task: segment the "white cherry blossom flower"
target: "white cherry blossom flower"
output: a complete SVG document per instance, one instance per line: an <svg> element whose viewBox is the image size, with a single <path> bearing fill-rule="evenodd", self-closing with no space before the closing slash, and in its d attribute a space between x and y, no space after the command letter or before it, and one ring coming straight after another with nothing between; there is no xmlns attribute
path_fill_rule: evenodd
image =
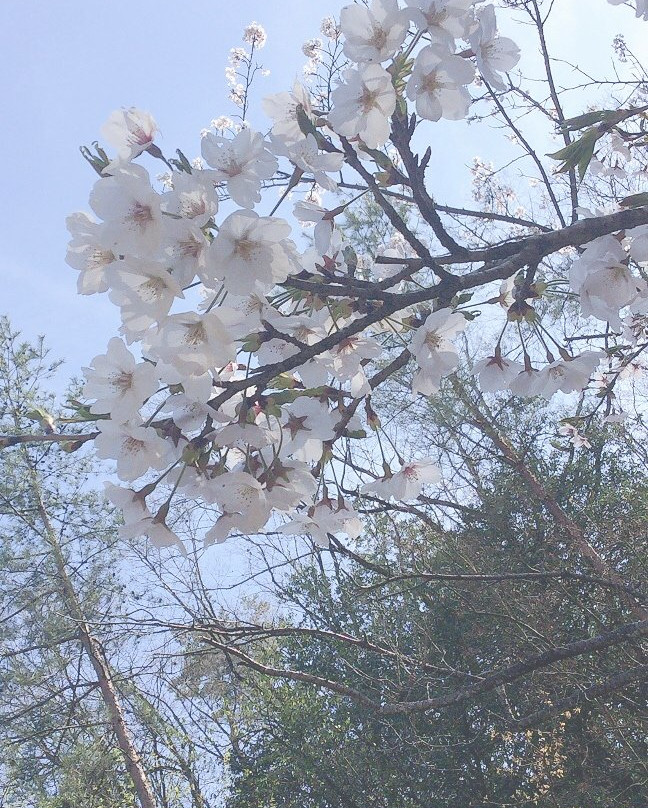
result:
<svg viewBox="0 0 648 808"><path fill-rule="evenodd" d="M397 0L372 0L369 9L359 4L345 6L340 12L340 30L345 37L344 52L347 57L356 63L373 62L382 62L392 57L403 43L407 32L408 22L406 13L398 7Z"/></svg>
<svg viewBox="0 0 648 808"><path fill-rule="evenodd" d="M458 355L455 345L450 341L452 337L464 330L467 322L462 314L445 309L430 313L423 325L418 328L411 341L410 351L414 356L420 369L414 377L412 390L427 396L438 391L441 378L454 370L458 363Z"/></svg>
<svg viewBox="0 0 648 808"><path fill-rule="evenodd" d="M541 394L545 383L545 379L538 370L529 366L517 374L509 383L509 388L513 394L522 397L534 397Z"/></svg>
<svg viewBox="0 0 648 808"><path fill-rule="evenodd" d="M97 454L100 458L116 460L118 477L124 481L132 481L140 477L150 469L161 470L167 466L171 452L171 445L157 434L155 428L126 423L121 424L111 420L99 422L99 433L94 443Z"/></svg>
<svg viewBox="0 0 648 808"><path fill-rule="evenodd" d="M156 366L157 375L161 382L170 386L176 386L181 387L184 394L189 400L202 404L208 402L214 391L213 384L214 380L210 372L199 374L179 373L177 369L172 366L159 361ZM211 409L212 417L216 418L217 414Z"/></svg>
<svg viewBox="0 0 648 808"><path fill-rule="evenodd" d="M317 489L317 481L311 472L311 468L305 463L294 459L288 460L283 460L279 463L276 459L268 472L266 486L266 497L271 506L278 511L287 512L298 506L302 502L312 501Z"/></svg>
<svg viewBox="0 0 648 808"><path fill-rule="evenodd" d="M289 357L299 353L299 348L293 344L279 338L265 339L255 352L258 362L263 366L280 362Z"/></svg>
<svg viewBox="0 0 648 808"><path fill-rule="evenodd" d="M376 340L358 334L346 338L336 345L326 356L321 358L331 374L340 381L350 383L350 391L354 397L359 397L369 392L370 388L362 366L363 360L376 358L382 354L382 347Z"/></svg>
<svg viewBox="0 0 648 808"><path fill-rule="evenodd" d="M616 238L610 235L599 238L589 244L581 256L573 262L570 271L570 287L580 295L581 308L584 316L592 316L608 322L615 327L621 327L619 310L631 303L638 293L640 286L626 264L627 256L623 248Z"/></svg>
<svg viewBox="0 0 648 808"><path fill-rule="evenodd" d="M416 103L416 111L420 117L437 122L442 117L451 120L458 120L466 117L472 98L463 85L471 83L474 79L474 68L470 62L448 53L444 45L431 45L422 49L416 58L410 79L407 86L407 96Z"/></svg>
<svg viewBox="0 0 648 808"><path fill-rule="evenodd" d="M265 29L257 22L253 22L245 27L243 34L243 41L259 49L263 48L267 39L267 35Z"/></svg>
<svg viewBox="0 0 648 808"><path fill-rule="evenodd" d="M516 43L506 37L500 37L497 32L497 27L494 6L490 4L481 8L477 14L477 25L469 40L475 54L478 69L483 77L493 88L501 90L507 89L507 85L503 79L501 74L508 72L517 64L520 58L520 50Z"/></svg>
<svg viewBox="0 0 648 808"><path fill-rule="evenodd" d="M106 234L104 225L94 221L86 213L78 212L67 217L66 224L72 238L69 243L66 258L67 263L80 272L77 283L77 290L79 294L87 295L106 291L109 287L107 270L117 259Z"/></svg>
<svg viewBox="0 0 648 808"><path fill-rule="evenodd" d="M326 37L330 39L338 39L340 35L340 31L335 18L331 16L323 18L320 25L320 32Z"/></svg>
<svg viewBox="0 0 648 808"><path fill-rule="evenodd" d="M215 412L207 404L196 401L184 393L178 393L168 397L161 411L165 413L170 413L173 421L180 430L186 435L192 432L201 430L207 419Z"/></svg>
<svg viewBox="0 0 648 808"><path fill-rule="evenodd" d="M120 339L115 337L109 341L106 354L95 356L89 368L84 368L84 374L87 380L83 392L87 398L96 399L89 409L93 413L102 414L109 413L114 421L126 421L136 416L143 403L158 390L158 381L155 368L151 363L145 362L137 363L135 358Z"/></svg>
<svg viewBox="0 0 648 808"><path fill-rule="evenodd" d="M120 308L124 332L130 340L139 338L153 323L162 321L167 315L175 299L183 297L183 292L177 281L164 265L158 262L143 259L129 258L117 263L111 282L110 300Z"/></svg>
<svg viewBox="0 0 648 808"><path fill-rule="evenodd" d="M434 461L430 458L407 462L393 475L376 480L361 487L361 492L372 494L386 500L391 498L404 502L415 500L421 493L426 484L436 484L441 478L440 470Z"/></svg>
<svg viewBox="0 0 648 808"><path fill-rule="evenodd" d="M143 152L153 143L157 127L155 120L149 113L134 107L114 111L101 128L101 135L107 142L118 150L118 157L123 160L129 161Z"/></svg>
<svg viewBox="0 0 648 808"><path fill-rule="evenodd" d="M587 438L579 432L575 426L569 423L563 423L558 428L558 433L562 436L567 437L570 443L576 448L591 448L591 444Z"/></svg>
<svg viewBox="0 0 648 808"><path fill-rule="evenodd" d="M641 18L645 21L648 21L648 0L635 0L636 9L635 13L637 18ZM626 0L608 0L609 3L616 6L617 5L625 4Z"/></svg>
<svg viewBox="0 0 648 808"><path fill-rule="evenodd" d="M582 390L588 383L590 377L604 356L603 352L595 351L587 351L582 354L571 359L560 359L553 362L541 370L538 375L539 392L544 398L549 399L558 391L565 393L569 393Z"/></svg>
<svg viewBox="0 0 648 808"><path fill-rule="evenodd" d="M389 118L394 111L396 103L396 97L390 74L377 64L369 64L357 70L347 70L344 75L345 83L336 87L332 94L332 108L327 119L338 134L350 138L358 136L371 148L378 148L388 140L390 132Z"/></svg>
<svg viewBox="0 0 648 808"><path fill-rule="evenodd" d="M242 210L231 214L223 222L210 248L210 268L215 278L222 281L227 291L240 295L252 292L266 293L276 284L283 282L291 274L301 271L293 244L287 237L290 233L290 226L285 220L274 217L260 217L255 212Z"/></svg>
<svg viewBox="0 0 648 808"><path fill-rule="evenodd" d="M243 471L229 471L214 479L210 488L214 500L223 512L215 524L207 533L205 537L206 544L224 541L232 530L248 533L257 532L263 528L270 515L271 509L261 485L251 474Z"/></svg>
<svg viewBox="0 0 648 808"><path fill-rule="evenodd" d="M214 188L214 181L211 171L198 171L191 174L184 172L174 172L171 177L172 190L165 194L162 198L162 207L165 212L190 220L199 227L203 227L207 222L215 216L218 210L218 197Z"/></svg>
<svg viewBox="0 0 648 808"><path fill-rule="evenodd" d="M162 251L168 264L173 268L173 275L181 286L188 286L197 274L203 281L208 279L206 272L209 243L202 230L193 220L182 218L180 219L171 219L165 223L162 245Z"/></svg>
<svg viewBox="0 0 648 808"><path fill-rule="evenodd" d="M293 143L305 137L298 123L297 110L299 106L308 118L312 119L313 115L309 91L301 84L296 81L291 92L284 92L267 96L263 100L262 104L265 114L272 118L274 122L272 129L273 136L281 138L288 143Z"/></svg>
<svg viewBox="0 0 648 808"><path fill-rule="evenodd" d="M315 223L313 234L313 241L315 249L319 256L326 255L331 247L332 236L335 228L335 224L332 218L325 218L328 212L326 208L312 202L305 200L300 200L294 205L293 214L297 220L305 224Z"/></svg>
<svg viewBox="0 0 648 808"><path fill-rule="evenodd" d="M640 263L648 262L648 225L643 225L638 227L628 230L626 234L630 239L629 244L629 252L631 257L636 261Z"/></svg>
<svg viewBox="0 0 648 808"><path fill-rule="evenodd" d="M316 139L313 134L309 133L306 138L290 143L285 142L278 138L274 138L272 144L275 154L288 157L292 163L306 173L312 174L318 185L323 189L331 191L337 189L337 184L327 173L337 172L341 170L344 159L343 153L320 153Z"/></svg>
<svg viewBox="0 0 648 808"><path fill-rule="evenodd" d="M464 37L467 32L468 26L472 19L470 11L476 0L404 0L409 8L410 17L417 26L426 31L433 41L443 44L453 50L455 38Z"/></svg>
<svg viewBox="0 0 648 808"><path fill-rule="evenodd" d="M115 253L129 254L141 257L149 257L158 251L162 230L162 216L159 196L151 187L148 173L139 166L130 163L127 168L117 169L113 175L102 178L95 183L90 195L90 204L95 214L104 220L106 239Z"/></svg>
<svg viewBox="0 0 648 808"><path fill-rule="evenodd" d="M358 516L351 506L345 502L341 504L329 499L324 499L304 511L297 513L293 519L279 528L279 532L288 535L309 535L317 546L327 549L330 545L330 535L334 536L345 535L352 539L356 538L362 533L362 524Z"/></svg>
<svg viewBox="0 0 648 808"><path fill-rule="evenodd" d="M324 441L332 440L335 435L335 428L338 418L329 410L328 406L315 399L302 396L283 408L281 419L282 445L282 453L288 454L301 461L312 462L319 460L322 454Z"/></svg>
<svg viewBox="0 0 648 808"><path fill-rule="evenodd" d="M182 554L187 554L184 545L176 534L172 532L160 517L155 517L149 510L143 497L131 489L125 488L106 482L104 484L106 497L121 510L125 522L118 530L120 537L130 539L145 536L149 539L152 545L158 548L177 546Z"/></svg>
<svg viewBox="0 0 648 808"><path fill-rule="evenodd" d="M150 340L150 351L165 362L172 365L181 373L200 375L213 368L224 366L235 358L236 350L227 327L223 320L223 312L219 309L202 315L192 312L188 312L171 315L164 320Z"/></svg>
<svg viewBox="0 0 648 808"><path fill-rule="evenodd" d="M154 547L161 549L172 547L177 547L183 555L186 555L186 548L181 540L167 525L163 520L147 512L140 520L127 523L121 527L119 532L121 537L131 539L141 536L145 536Z"/></svg>
<svg viewBox="0 0 648 808"><path fill-rule="evenodd" d="M256 423L250 423L243 421L241 422L231 423L221 428L213 435L212 439L217 446L232 447L245 450L249 447L256 448L261 448L269 445L279 439L268 429Z"/></svg>
<svg viewBox="0 0 648 808"><path fill-rule="evenodd" d="M104 484L104 493L107 499L118 508L120 509L126 524L138 521L146 516L152 516L146 504L145 498L140 494L132 489L116 485L107 481Z"/></svg>
<svg viewBox="0 0 648 808"><path fill-rule="evenodd" d="M485 392L494 392L506 389L511 381L520 373L524 371L524 366L520 363L505 359L501 354L487 357L477 362L474 367L473 372L478 376L481 389Z"/></svg>
<svg viewBox="0 0 648 808"><path fill-rule="evenodd" d="M263 181L272 177L278 168L276 159L267 148L262 135L245 127L231 140L208 132L201 140L201 148L203 159L215 170L210 174L215 183L226 183L228 192L233 201L245 208L251 208L261 200L260 190Z"/></svg>

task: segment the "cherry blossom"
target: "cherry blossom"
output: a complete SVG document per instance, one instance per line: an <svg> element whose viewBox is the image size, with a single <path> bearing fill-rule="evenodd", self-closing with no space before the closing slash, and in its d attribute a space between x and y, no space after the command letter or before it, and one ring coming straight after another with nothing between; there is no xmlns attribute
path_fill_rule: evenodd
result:
<svg viewBox="0 0 648 808"><path fill-rule="evenodd" d="M201 374L212 368L224 366L235 358L236 352L224 320L224 310L219 310L200 315L193 312L187 312L169 315L149 338L149 347L152 355L174 366L180 373Z"/></svg>
<svg viewBox="0 0 648 808"><path fill-rule="evenodd" d="M252 533L261 530L269 518L271 509L261 485L252 475L243 471L230 471L215 479L211 487L214 500L222 510L222 514L205 536L206 544L225 540L230 532L237 530L248 533Z"/></svg>
<svg viewBox="0 0 648 808"><path fill-rule="evenodd" d="M524 371L524 366L518 362L512 361L496 353L495 355L487 357L478 361L475 365L473 371L478 376L481 389L485 392L493 392L506 389L511 381L520 373Z"/></svg>
<svg viewBox="0 0 648 808"><path fill-rule="evenodd" d="M450 311L446 309L431 313L423 325L419 327L411 341L410 350L420 368L414 377L412 390L429 396L438 390L441 378L454 370L458 363L458 354L456 348L450 339L466 327L466 319L459 313Z"/></svg>
<svg viewBox="0 0 648 808"><path fill-rule="evenodd" d="M636 17L648 21L648 0L634 0L636 7ZM625 4L626 0L608 0L609 4L616 5Z"/></svg>
<svg viewBox="0 0 648 808"><path fill-rule="evenodd" d="M267 148L262 135L244 127L232 140L208 132L201 142L202 155L208 165L212 167L211 177L215 183L226 183L228 193L235 203L245 208L251 208L261 199L260 190L263 181L273 176L277 169L277 161Z"/></svg>
<svg viewBox="0 0 648 808"><path fill-rule="evenodd" d="M429 34L434 42L438 42L453 49L455 38L462 37L466 34L468 26L472 19L469 13L476 0L405 0L411 18L418 26Z"/></svg>
<svg viewBox="0 0 648 808"><path fill-rule="evenodd" d="M201 228L193 220L185 218L171 219L165 226L164 235L162 241L162 251L164 255L164 260L173 267L173 273L181 286L187 286L196 275L207 280L210 278L206 273L209 243Z"/></svg>
<svg viewBox="0 0 648 808"><path fill-rule="evenodd" d="M118 259L109 243L104 225L93 221L86 213L76 213L67 217L66 224L72 238L68 246L66 260L69 265L80 272L77 283L78 294L93 294L106 291L109 285L107 269Z"/></svg>
<svg viewBox="0 0 648 808"><path fill-rule="evenodd" d="M292 143L282 142L279 138L275 138L272 143L275 154L287 156L293 164L303 171L313 175L314 180L323 190L335 190L338 184L327 174L340 171L345 157L342 153L320 153L318 147L316 139L311 133L305 138Z"/></svg>
<svg viewBox="0 0 648 808"><path fill-rule="evenodd" d="M509 389L516 395L523 397L531 398L542 394L545 383L545 379L538 369L534 368L529 364L523 369L509 382Z"/></svg>
<svg viewBox="0 0 648 808"><path fill-rule="evenodd" d="M630 238L629 249L630 256L636 261L642 263L648 262L648 225L644 225L627 231L626 235Z"/></svg>
<svg viewBox="0 0 648 808"><path fill-rule="evenodd" d="M598 351L587 351L577 357L557 360L553 362L541 370L538 375L539 392L544 397L548 399L552 397L555 392L569 393L581 390L586 386L592 374L605 354Z"/></svg>
<svg viewBox="0 0 648 808"><path fill-rule="evenodd" d="M214 186L214 181L212 173L208 171L201 171L190 174L183 172L174 172L171 176L171 191L163 196L162 201L163 211L190 220L199 227L204 227L218 212L218 198Z"/></svg>
<svg viewBox="0 0 648 808"><path fill-rule="evenodd" d="M118 531L120 538L130 539L145 535L154 547L165 548L177 546L182 554L187 554L184 545L177 535L170 530L161 516L155 516L149 511L144 497L131 489L124 488L106 481L104 493L109 500L120 509L124 520Z"/></svg>
<svg viewBox="0 0 648 808"><path fill-rule="evenodd" d="M310 462L320 460L323 448L323 442L334 439L337 419L327 406L316 400L305 397L301 397L285 408L281 420L282 444L282 452L299 460Z"/></svg>
<svg viewBox="0 0 648 808"><path fill-rule="evenodd" d="M301 271L293 244L287 238L291 228L285 220L274 217L261 217L253 211L239 211L231 214L224 220L210 248L210 268L215 278L222 281L225 288L232 293L241 295L253 291L264 293L268 291L277 283L284 281L291 274Z"/></svg>
<svg viewBox="0 0 648 808"><path fill-rule="evenodd" d="M89 410L94 413L109 413L116 421L126 421L134 417L144 402L158 390L158 382L155 366L146 362L137 363L134 357L119 338L113 338L109 341L107 353L95 357L91 363L91 367L83 369L86 379L83 395L95 400Z"/></svg>
<svg viewBox="0 0 648 808"><path fill-rule="evenodd" d="M155 253L159 247L162 233L162 215L159 195L152 189L148 173L140 165L128 164L127 168L116 169L114 174L98 180L94 186L90 195L90 204L95 214L105 221L104 233L106 240L115 253L124 253L146 258Z"/></svg>
<svg viewBox="0 0 648 808"><path fill-rule="evenodd" d="M581 434L575 426L569 423L564 423L558 427L558 433L562 436L567 437L570 443L577 448L591 448L591 445L589 441L585 436Z"/></svg>
<svg viewBox="0 0 648 808"><path fill-rule="evenodd" d="M121 423L111 420L99 422L99 434L95 440L95 448L100 458L116 460L118 477L124 481L132 481L142 476L150 469L160 470L166 467L172 453L169 443L159 436L154 428L130 423Z"/></svg>
<svg viewBox="0 0 648 808"><path fill-rule="evenodd" d="M265 29L257 22L252 22L244 29L243 36L243 40L247 43L259 49L263 48L267 39L267 35Z"/></svg>
<svg viewBox="0 0 648 808"><path fill-rule="evenodd" d="M638 291L638 284L627 265L627 256L621 244L612 236L605 236L589 244L581 256L573 262L570 271L570 283L573 290L579 293L582 311L585 316L592 316L605 321L616 327L622 326L618 311L633 301Z"/></svg>
<svg viewBox="0 0 648 808"><path fill-rule="evenodd" d="M372 0L369 9L357 4L346 6L340 12L340 29L345 38L344 53L352 60L358 63L367 62L382 62L392 57L404 41L407 30L407 17L405 12L398 8L397 0Z"/></svg>
<svg viewBox="0 0 648 808"><path fill-rule="evenodd" d="M375 495L386 500L392 498L398 501L406 502L416 499L421 493L425 485L437 483L441 478L440 470L434 461L430 458L425 458L420 460L406 463L394 474L376 480L362 486L361 492Z"/></svg>
<svg viewBox="0 0 648 808"><path fill-rule="evenodd" d="M267 475L266 484L266 494L267 500L275 510L282 512L289 512L295 508L301 503L311 502L316 493L318 485L316 480L312 473L311 465L297 460L274 459Z"/></svg>
<svg viewBox="0 0 648 808"><path fill-rule="evenodd" d="M308 120L312 115L310 95L307 89L301 84L296 81L291 92L284 92L267 96L263 99L263 110L274 122L272 129L273 136L280 138L287 143L293 143L306 137L300 128L297 111L299 107Z"/></svg>
<svg viewBox="0 0 648 808"><path fill-rule="evenodd" d="M438 121L441 117L452 120L462 119L466 116L471 102L471 96L463 85L471 83L474 79L474 70L471 64L462 58L449 54L443 45L431 45L422 49L417 56L407 90L408 97L416 102L416 111L420 116L429 120Z"/></svg>
<svg viewBox="0 0 648 808"><path fill-rule="evenodd" d="M119 158L128 161L136 157L152 145L157 128L156 122L150 114L134 107L126 109L117 110L112 113L101 129L101 135L111 145L117 149Z"/></svg>
<svg viewBox="0 0 648 808"><path fill-rule="evenodd" d="M338 134L348 137L358 136L372 149L384 144L389 139L389 116L395 111L396 97L390 75L377 64L370 64L358 70L348 70L345 74L345 83L338 86L332 93L333 107L328 117L330 124Z"/></svg>
<svg viewBox="0 0 648 808"><path fill-rule="evenodd" d="M341 341L324 360L324 364L332 375L341 382L349 382L351 394L356 398L369 392L368 382L362 366L363 360L379 357L382 352L380 344L375 339L358 336L353 336Z"/></svg>
<svg viewBox="0 0 648 808"><path fill-rule="evenodd" d="M351 539L358 537L362 531L362 524L353 508L346 502L336 502L326 498L305 510L295 515L293 519L279 528L279 532L289 535L309 535L318 547L326 548L330 547L330 536L346 535Z"/></svg>
<svg viewBox="0 0 648 808"><path fill-rule="evenodd" d="M494 6L490 4L477 11L477 25L474 31L470 36L470 43L476 55L477 66L484 79L495 89L506 90L507 86L501 75L511 70L518 62L520 58L520 49L510 38L498 36Z"/></svg>
<svg viewBox="0 0 648 808"><path fill-rule="evenodd" d="M120 308L124 332L129 341L140 338L152 324L161 322L167 315L175 299L184 297L179 283L163 264L145 259L129 258L117 263L111 282L110 300Z"/></svg>
<svg viewBox="0 0 648 808"><path fill-rule="evenodd" d="M301 200L294 205L293 213L296 219L303 223L315 223L313 234L314 246L320 256L326 255L331 247L331 241L334 230L334 222L331 217L327 217L328 211L324 208L312 202Z"/></svg>
<svg viewBox="0 0 648 808"><path fill-rule="evenodd" d="M548 214L536 229L523 220L525 204L477 157L474 198L490 207L479 211L463 210L436 199L433 144L424 156L413 153L431 131L427 121L466 119L474 102L467 88L475 79L475 64L491 89L507 90L505 74L517 64L521 52L512 40L498 35L494 5L465 0L385 0L345 6L339 24L326 22L327 43L308 41L305 53L314 61L313 98L302 84L264 99L263 107L273 124L269 138L221 115L201 140L202 160L167 159L153 141L157 128L152 116L133 108L112 113L103 133L117 157L90 159L101 176L92 189L89 206L100 221L82 213L69 217L68 263L77 270L80 294L104 292L121 313L123 341L114 337L86 371L87 415L97 416L96 453L115 462L120 480L153 479L139 491L112 486L107 495L125 512L124 536L146 535L159 548L180 544L166 522L176 491L215 507L217 518L204 535L206 544L269 530L288 535L307 535L323 549L337 536L353 543L363 526L353 506L365 496L411 503L442 476L433 458L402 458L394 423L382 423L377 388L396 371L416 394L433 395L460 363L456 337L465 330L482 394L504 391L521 396L581 395L615 417L619 408L612 400L617 381L645 371L640 354L648 337L648 284L643 276L648 262L648 225L636 211L644 197L611 198L609 211L574 208L576 192L590 205L597 183L617 184L627 194L638 185L638 141L622 127L600 134L588 173L549 204L541 186L529 203ZM248 90L234 74L266 40L263 28L253 23L244 34L249 47L232 50L229 68L234 95L246 106ZM368 201L383 218L360 251L352 233L349 244L342 220ZM274 214L284 204L301 224L313 224L313 246L302 252L291 239L291 224ZM558 431L575 446L588 446L587 438L568 419ZM165 160L170 171L153 182L138 160L149 164L153 157ZM381 452L384 475L370 482L361 476ZM327 48L350 59L337 73L325 60ZM575 322L556 326L556 299ZM475 121L480 121L488 95L475 93ZM402 467L391 472L387 459L392 448ZM603 360L605 369L597 388L590 380ZM336 208L322 200L325 191L336 192ZM645 1L636 2L637 17L648 17ZM574 148L586 136L573 129ZM611 325L603 331L589 316Z"/></svg>

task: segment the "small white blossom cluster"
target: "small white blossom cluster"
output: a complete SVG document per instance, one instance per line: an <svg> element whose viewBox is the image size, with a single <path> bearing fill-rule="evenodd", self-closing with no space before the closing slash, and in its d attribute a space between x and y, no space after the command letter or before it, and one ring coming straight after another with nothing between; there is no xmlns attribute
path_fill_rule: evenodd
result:
<svg viewBox="0 0 648 808"><path fill-rule="evenodd" d="M334 17L330 16L326 16L322 21L320 25L320 31L322 35L331 40L337 40L340 36L340 31L339 26Z"/></svg>
<svg viewBox="0 0 648 808"><path fill-rule="evenodd" d="M267 35L265 29L257 22L252 22L244 29L243 38L244 41L257 49L263 48L267 40Z"/></svg>
<svg viewBox="0 0 648 808"><path fill-rule="evenodd" d="M239 129L227 117L216 118L201 140L202 161L175 165L159 191L136 159L144 153L162 157L154 141L157 128L152 116L135 108L112 113L102 133L118 155L104 167L89 197L94 217L78 212L67 219L71 238L67 260L78 272L79 294L106 293L121 313L121 332L87 368L85 394L98 421L97 453L116 462L118 478L137 489L109 486L109 497L123 510L127 535L147 534L159 547L178 543L165 522L175 493L205 502L218 513L205 541L222 541L233 533L254 534L270 524L286 533L309 534L318 545L327 546L330 536L358 537L362 527L352 502L336 489L334 447L367 437L357 411L359 400L371 394L386 350L396 338L415 368L410 389L414 395L432 396L460 362L455 342L477 315L455 298L433 311L418 304L434 298L415 297L422 284L407 286L413 243L398 232L377 251L375 263L354 255L334 221L353 200L329 207L324 194L337 190L343 168L351 166L366 180L363 163L374 158L381 169L404 170L391 151L374 153L390 139L396 107L428 121L464 119L468 114L476 68L491 88L506 90L505 76L519 60L518 46L497 32L494 7L461 0L374 0L367 6L353 3L342 10L339 27L326 19L321 30L326 37L344 37L344 53L353 64L333 91L331 110L316 109L304 85L267 97L262 105L273 124L268 137L248 127ZM630 343L641 338L640 320L648 313L648 287L638 269L648 261L648 225L591 241L572 264L568 283L585 316L623 330ZM506 390L525 396L567 394L584 389L606 355L594 349L574 355L561 347L553 353L541 334L545 362L523 344L506 356L500 343L473 368L485 393ZM359 471L357 496L410 501L441 477L431 458L403 461L395 473L385 461L382 474L368 483ZM302 185L305 195L294 204L293 217L313 228L313 247L300 250L287 219L257 210L264 187L280 178L290 178L287 192ZM542 294L542 285L518 275L484 303L506 311L507 324L533 319L534 312L526 301ZM251 57L243 48L230 51L232 91L242 105L235 69ZM265 31L255 22L245 29L244 42L257 49L265 44ZM147 500L158 486L172 489L155 513ZM313 59L322 43L312 39L304 51ZM573 444L586 445L574 432L565 432ZM479 162L474 171L483 178L489 167ZM367 406L367 425L378 428Z"/></svg>

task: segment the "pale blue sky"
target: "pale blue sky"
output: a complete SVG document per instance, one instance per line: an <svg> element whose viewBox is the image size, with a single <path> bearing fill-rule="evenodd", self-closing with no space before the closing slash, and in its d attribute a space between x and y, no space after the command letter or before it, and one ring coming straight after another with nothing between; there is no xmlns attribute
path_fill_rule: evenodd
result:
<svg viewBox="0 0 648 808"><path fill-rule="evenodd" d="M161 146L168 154L180 146L190 158L199 153L199 131L220 114L232 114L223 73L229 48L240 44L243 26L256 19L268 30L268 43L259 56L272 75L258 83L259 95L289 88L305 60L300 50L301 42L317 34L322 16L338 13L346 0L239 0L235 3L218 0L185 0L181 3L145 0L1 0L0 9L0 90L3 106L0 146L3 179L0 195L0 308L28 338L44 332L55 356L66 358L65 376L73 375L104 347L119 325L118 313L105 296L83 297L76 295L76 273L63 261L68 238L64 219L69 212L88 209L87 198L95 176L77 150L99 136L99 128L113 109L134 105L153 112L162 132ZM604 0L557 0L555 28L560 34L563 55L593 69L609 63L609 45L615 32L624 31L639 54L648 38L648 23L636 22L629 9L613 8ZM444 144L446 132L459 152L458 166L477 154L489 159L493 133L479 131L457 143L447 124L435 131L438 158L432 162L451 203L461 202L468 186L449 185ZM582 110L576 97L572 115Z"/></svg>

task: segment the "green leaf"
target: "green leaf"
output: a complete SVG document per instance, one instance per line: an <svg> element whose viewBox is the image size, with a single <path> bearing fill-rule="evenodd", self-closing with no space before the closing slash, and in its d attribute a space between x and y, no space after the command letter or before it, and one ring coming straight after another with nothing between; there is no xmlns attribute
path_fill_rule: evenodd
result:
<svg viewBox="0 0 648 808"><path fill-rule="evenodd" d="M190 174L192 173L192 168L190 163L187 158L184 154L180 149L176 149L177 159L172 158L168 162L176 167L179 171Z"/></svg>
<svg viewBox="0 0 648 808"><path fill-rule="evenodd" d="M593 156L594 150L596 143L603 133L594 128L590 128L577 140L556 152L547 154L548 157L562 161L562 165L557 169L557 173L563 173L571 170L577 168L580 178L583 178Z"/></svg>
<svg viewBox="0 0 648 808"><path fill-rule="evenodd" d="M298 104L296 107L296 116L298 125L302 133L305 135L311 134L317 138L321 137L321 136L310 117L307 114L302 104Z"/></svg>
<svg viewBox="0 0 648 808"><path fill-rule="evenodd" d="M53 432L56 420L48 411L41 407L36 406L28 411L25 414L28 419L38 422L39 424L44 430L48 434Z"/></svg>
<svg viewBox="0 0 648 808"><path fill-rule="evenodd" d="M394 167L392 162L388 156L383 152L377 149L371 148L362 143L358 145L362 151L371 156L375 163L382 169L390 174Z"/></svg>
<svg viewBox="0 0 648 808"><path fill-rule="evenodd" d="M592 126L605 120L607 115L614 111L608 110L600 110L587 113L568 119L566 119L560 127L562 131L573 131Z"/></svg>
<svg viewBox="0 0 648 808"><path fill-rule="evenodd" d="M296 388L297 382L293 376L289 373L283 373L271 380L269 386L275 389L284 390Z"/></svg>

